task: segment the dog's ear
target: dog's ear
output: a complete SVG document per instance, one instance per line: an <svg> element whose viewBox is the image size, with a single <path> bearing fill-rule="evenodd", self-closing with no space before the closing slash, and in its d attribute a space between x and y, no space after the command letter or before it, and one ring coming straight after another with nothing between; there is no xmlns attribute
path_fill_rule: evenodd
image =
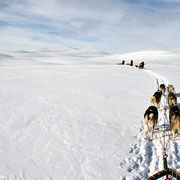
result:
<svg viewBox="0 0 180 180"><path fill-rule="evenodd" d="M154 101L154 96L152 96L151 99L151 103L155 102Z"/></svg>

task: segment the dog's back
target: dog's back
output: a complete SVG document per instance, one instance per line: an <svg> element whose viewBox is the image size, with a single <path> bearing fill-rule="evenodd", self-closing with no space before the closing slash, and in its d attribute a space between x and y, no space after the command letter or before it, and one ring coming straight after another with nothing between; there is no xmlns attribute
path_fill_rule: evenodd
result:
<svg viewBox="0 0 180 180"><path fill-rule="evenodd" d="M179 133L180 135L180 112L179 108L176 107L178 106L174 106L169 110L171 110L170 121L171 131L173 136L172 138L173 142L178 135Z"/></svg>
<svg viewBox="0 0 180 180"><path fill-rule="evenodd" d="M164 84L161 84L160 87L160 91L161 91L164 96L165 94L166 89Z"/></svg>
<svg viewBox="0 0 180 180"><path fill-rule="evenodd" d="M177 98L174 93L173 94L172 92L168 94L168 102L169 106L174 105L178 104L177 103Z"/></svg>
<svg viewBox="0 0 180 180"><path fill-rule="evenodd" d="M153 96L157 97L156 98L157 102L160 102L161 97L162 93L161 91L156 91L158 92L155 92Z"/></svg>
<svg viewBox="0 0 180 180"><path fill-rule="evenodd" d="M157 121L158 117L158 111L156 107L154 106L149 106L147 110L145 112L144 117L144 119L147 115L149 120L150 118L150 114L152 113Z"/></svg>
<svg viewBox="0 0 180 180"><path fill-rule="evenodd" d="M154 106L149 106L147 110L145 111L144 116L148 132L150 132L150 140L154 139L153 138L153 133L158 120L158 111L156 107Z"/></svg>
<svg viewBox="0 0 180 180"><path fill-rule="evenodd" d="M161 91L156 91L151 98L151 102L152 102L154 106L159 107L162 93Z"/></svg>
<svg viewBox="0 0 180 180"><path fill-rule="evenodd" d="M172 105L170 106L169 115L169 120L171 125L172 116L173 117L176 113L177 115L180 111L179 107L176 105Z"/></svg>

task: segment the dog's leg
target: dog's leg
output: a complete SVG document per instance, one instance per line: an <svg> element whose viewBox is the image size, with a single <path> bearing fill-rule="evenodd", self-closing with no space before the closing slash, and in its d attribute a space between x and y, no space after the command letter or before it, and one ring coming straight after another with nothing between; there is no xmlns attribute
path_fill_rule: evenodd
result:
<svg viewBox="0 0 180 180"><path fill-rule="evenodd" d="M150 140L151 142L153 140L153 136L154 130L152 126L151 127Z"/></svg>
<svg viewBox="0 0 180 180"><path fill-rule="evenodd" d="M154 119L154 117L151 118L151 120L150 120L150 127L151 127L150 140L152 141L153 139L154 130L156 125L156 120ZM154 116L154 115L153 115Z"/></svg>
<svg viewBox="0 0 180 180"><path fill-rule="evenodd" d="M176 135L175 136L176 129L174 127L173 127L171 131L172 131L172 139L174 142Z"/></svg>
<svg viewBox="0 0 180 180"><path fill-rule="evenodd" d="M176 133L175 131L175 138L179 135L178 131L178 129Z"/></svg>
<svg viewBox="0 0 180 180"><path fill-rule="evenodd" d="M152 135L153 137L152 129L150 135L149 140L152 141Z"/></svg>
<svg viewBox="0 0 180 180"><path fill-rule="evenodd" d="M149 125L148 120L148 116L146 115L145 119L147 128L147 132L149 132Z"/></svg>
<svg viewBox="0 0 180 180"><path fill-rule="evenodd" d="M149 140L152 141L153 137L153 126L151 121L150 126L150 135Z"/></svg>
<svg viewBox="0 0 180 180"><path fill-rule="evenodd" d="M154 106L158 108L159 107L157 101L155 101L154 104Z"/></svg>
<svg viewBox="0 0 180 180"><path fill-rule="evenodd" d="M178 123L177 126L175 130L175 138L179 135L180 131L179 132Z"/></svg>

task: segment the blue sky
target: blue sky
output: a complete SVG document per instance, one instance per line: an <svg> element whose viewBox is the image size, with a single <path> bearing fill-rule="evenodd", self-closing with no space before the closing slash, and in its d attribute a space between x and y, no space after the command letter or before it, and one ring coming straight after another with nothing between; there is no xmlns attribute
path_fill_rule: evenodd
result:
<svg viewBox="0 0 180 180"><path fill-rule="evenodd" d="M180 38L179 34L180 30L180 0L0 0L0 49L5 50L27 50L44 48L46 47L51 48L61 46L67 46L81 49L103 51L113 53L120 53L145 50L169 50L180 51Z"/></svg>

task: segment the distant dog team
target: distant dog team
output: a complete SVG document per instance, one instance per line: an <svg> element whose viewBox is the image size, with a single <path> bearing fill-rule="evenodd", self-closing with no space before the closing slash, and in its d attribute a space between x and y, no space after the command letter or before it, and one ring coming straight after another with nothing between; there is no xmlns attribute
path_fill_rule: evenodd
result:
<svg viewBox="0 0 180 180"><path fill-rule="evenodd" d="M144 69L144 66L145 64L143 60L139 65L136 65L134 66L140 69ZM125 65L125 60L124 60L120 63L115 63L118 65ZM130 63L126 63L126 65L133 66L133 60L131 60Z"/></svg>

